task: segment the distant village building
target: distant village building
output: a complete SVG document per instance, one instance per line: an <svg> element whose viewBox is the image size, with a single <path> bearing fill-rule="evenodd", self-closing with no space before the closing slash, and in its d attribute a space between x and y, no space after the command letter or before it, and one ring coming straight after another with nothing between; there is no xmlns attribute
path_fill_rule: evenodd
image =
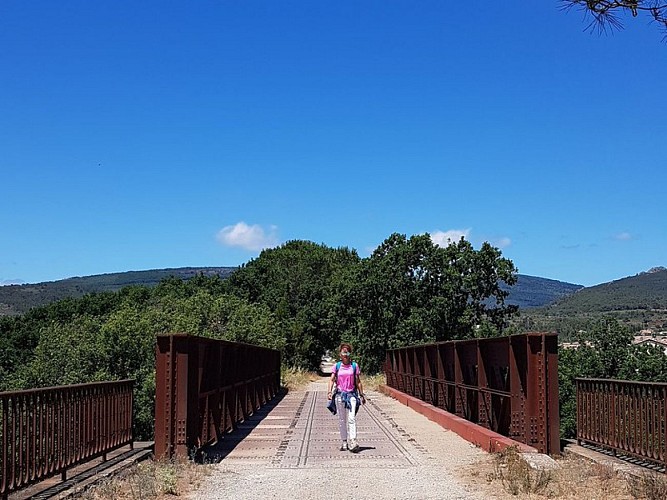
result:
<svg viewBox="0 0 667 500"><path fill-rule="evenodd" d="M578 349L581 345L579 341L576 341L572 342L563 342L559 344L560 348L565 349ZM587 341L583 344L589 347L592 347L592 342L588 341Z"/></svg>
<svg viewBox="0 0 667 500"><path fill-rule="evenodd" d="M636 335L633 339L632 343L636 345L649 345L663 349L664 352L667 356L667 335L659 335L653 334L652 330L648 330L649 334L642 334L643 332L647 332L647 330L641 330L640 335ZM664 332L660 332L661 334Z"/></svg>
<svg viewBox="0 0 667 500"><path fill-rule="evenodd" d="M667 356L667 332L659 332L657 335L650 331L643 330L639 335L635 335L632 341L632 345L649 345L663 349L664 352ZM577 349L582 345L577 341L572 342L561 342L558 346L562 349ZM587 340L584 344L590 347L593 344Z"/></svg>

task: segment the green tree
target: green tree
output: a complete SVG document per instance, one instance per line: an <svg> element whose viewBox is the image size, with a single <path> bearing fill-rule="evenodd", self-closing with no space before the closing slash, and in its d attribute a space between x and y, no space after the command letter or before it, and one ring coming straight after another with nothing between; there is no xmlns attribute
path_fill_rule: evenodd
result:
<svg viewBox="0 0 667 500"><path fill-rule="evenodd" d="M612 318L603 318L593 322L591 326L581 337L583 344L580 350L589 361L586 365L588 372L587 377L614 379L619 377L623 367L628 362L633 336L629 328Z"/></svg>
<svg viewBox="0 0 667 500"><path fill-rule="evenodd" d="M634 380L648 382L667 382L667 356L663 348L652 345L632 345L619 375L620 378L626 380Z"/></svg>
<svg viewBox="0 0 667 500"><path fill-rule="evenodd" d="M473 337L477 326L483 325L490 331L501 331L517 308L504 304L508 293L499 287L502 281L512 286L516 280L516 270L511 261L502 258L499 250L486 243L477 251L463 239L444 248L435 245L428 234L407 237L399 234L392 234L366 259L349 273L347 293L339 294L342 304L338 308L339 314L347 319L339 320L342 336L357 345L356 351L368 371L379 370L384 359L386 349L419 343Z"/></svg>
<svg viewBox="0 0 667 500"><path fill-rule="evenodd" d="M334 249L307 241L293 240L277 248L262 251L259 257L250 261L235 272L228 280L227 285L230 292L253 303L261 303L270 308L282 325L282 330L285 334L285 362L289 365L313 369L318 368L322 353L333 346L333 339L338 337L338 333L331 330L327 321L335 282L334 275L343 268L355 264L360 259L355 251L344 248Z"/></svg>
<svg viewBox="0 0 667 500"><path fill-rule="evenodd" d="M561 437L566 438L573 438L576 434L576 387L575 378L588 377L590 372L587 366L589 361L584 350L576 349L560 349L558 359L558 377L559 397L560 431Z"/></svg>
<svg viewBox="0 0 667 500"><path fill-rule="evenodd" d="M109 374L106 370L105 353L101 342L100 331L101 325L99 319L86 315L77 317L66 323L53 323L43 326L40 330L39 341L28 362L17 369L8 381L11 388L16 389L62 385L108 380Z"/></svg>

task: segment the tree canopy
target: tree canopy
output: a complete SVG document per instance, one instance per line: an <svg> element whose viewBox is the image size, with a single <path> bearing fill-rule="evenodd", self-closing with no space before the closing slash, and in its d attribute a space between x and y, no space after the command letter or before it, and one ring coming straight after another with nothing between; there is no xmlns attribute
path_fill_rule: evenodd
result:
<svg viewBox="0 0 667 500"><path fill-rule="evenodd" d="M325 350L333 348L339 340L339 336L332 330L328 319L334 295L334 288L339 276L347 268L356 266L360 260L356 252L347 248L336 249L302 240L292 240L279 247L262 251L260 255L243 266L232 275L226 283L228 292L250 302L262 304L273 312L283 328L285 345L284 360L288 365L312 369L316 369Z"/></svg>
<svg viewBox="0 0 667 500"><path fill-rule="evenodd" d="M380 370L387 348L426 342L469 337L475 335L475 328L485 325L499 333L517 308L503 304L508 292L500 289L500 283L515 284L517 271L511 261L503 258L499 250L486 243L477 251L464 238L443 248L433 243L428 234L408 236L392 233L368 258L360 259L356 253L346 248L335 249L305 241L291 241L280 247L264 251L228 279L229 291L251 302L263 303L272 310L285 326L286 361L290 364L312 369L318 366L323 350L334 348L342 340L354 343L356 355L365 369L372 372Z"/></svg>
<svg viewBox="0 0 667 500"><path fill-rule="evenodd" d="M357 351L365 366L372 370L379 370L384 359L385 349L421 343L472 337L479 326L489 323L496 332L502 331L508 318L517 310L514 306L505 306L504 301L508 293L500 288L501 281L511 285L516 281L516 269L510 260L502 258L499 250L486 243L477 252L464 238L443 248L433 243L428 234L407 237L396 233L389 236L368 258L363 260L342 280L335 317L337 321L336 331L357 345Z"/></svg>

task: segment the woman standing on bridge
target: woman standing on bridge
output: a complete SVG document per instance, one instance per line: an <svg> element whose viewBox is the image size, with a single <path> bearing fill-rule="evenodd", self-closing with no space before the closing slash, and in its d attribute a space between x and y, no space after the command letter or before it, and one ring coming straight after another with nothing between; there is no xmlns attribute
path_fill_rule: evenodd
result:
<svg viewBox="0 0 667 500"><path fill-rule="evenodd" d="M334 366L328 387L328 400L335 398L336 409L339 419L339 429L342 443L340 448L341 452L347 450L356 453L360 450L357 440L356 423L356 414L359 408L359 403L364 404L366 402L358 364L351 361L352 346L347 343L342 343L339 350L341 360ZM336 385L335 391L332 389Z"/></svg>

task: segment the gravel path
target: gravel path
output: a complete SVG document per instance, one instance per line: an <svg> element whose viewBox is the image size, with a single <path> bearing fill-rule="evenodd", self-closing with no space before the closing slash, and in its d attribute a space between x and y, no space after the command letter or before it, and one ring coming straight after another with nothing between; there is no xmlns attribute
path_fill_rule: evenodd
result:
<svg viewBox="0 0 667 500"><path fill-rule="evenodd" d="M223 459L214 466L212 473L188 499L220 499L225 498L293 500L321 499L344 491L355 499L471 499L494 498L486 487L478 487L470 482L470 471L479 463L488 462L488 455L453 433L445 430L391 398L376 392L368 392L368 404L360 410L358 417L359 440L362 450L359 454L338 451L339 442L336 418L326 411L326 381L312 382L305 391L290 392L275 408L238 429L245 439L224 439L225 445L217 451Z"/></svg>

